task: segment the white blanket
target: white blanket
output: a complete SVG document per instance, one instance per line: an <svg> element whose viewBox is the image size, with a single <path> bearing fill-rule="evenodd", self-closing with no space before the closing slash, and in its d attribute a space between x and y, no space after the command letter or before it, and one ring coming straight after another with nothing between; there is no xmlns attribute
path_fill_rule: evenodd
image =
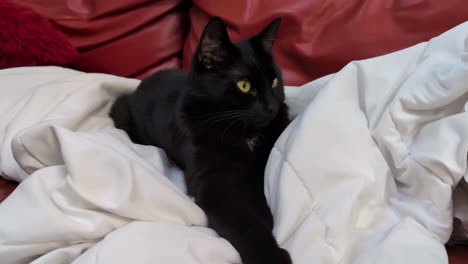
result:
<svg viewBox="0 0 468 264"><path fill-rule="evenodd" d="M333 263L378 264L388 263L439 264L448 262L444 246L450 235L453 215L452 193L457 183L466 181L468 140L468 22L437 38L402 51L372 59L351 63L339 72L300 87L287 87L287 96L293 117L298 116L278 140L267 165L265 193L274 215L275 225L274 233L281 245L290 251L295 264L329 264ZM135 89L139 81L100 74L87 74L55 67L9 69L0 71L0 170L4 177L21 181L20 187L0 205L0 263L23 263L126 264L130 263L207 264L240 263L239 256L230 244L206 227L205 215L184 192L182 173L171 166L163 151L155 147L133 144L123 131L115 129L107 114L116 95ZM456 212L466 223L468 192L463 187L458 190Z"/></svg>

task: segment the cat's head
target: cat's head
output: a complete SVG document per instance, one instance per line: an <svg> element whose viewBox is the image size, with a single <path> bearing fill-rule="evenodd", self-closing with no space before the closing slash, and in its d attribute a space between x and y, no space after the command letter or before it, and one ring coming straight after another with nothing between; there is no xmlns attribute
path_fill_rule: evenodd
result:
<svg viewBox="0 0 468 264"><path fill-rule="evenodd" d="M199 118L201 123L211 122L210 126L231 126L233 131L237 129L258 129L266 126L273 120L284 100L284 90L281 70L276 64L271 52L281 20L280 18L275 19L260 33L247 39L234 43L230 41L224 22L216 17L211 19L204 29L200 42L192 58L192 89L191 93L197 102L190 111L193 118Z"/></svg>

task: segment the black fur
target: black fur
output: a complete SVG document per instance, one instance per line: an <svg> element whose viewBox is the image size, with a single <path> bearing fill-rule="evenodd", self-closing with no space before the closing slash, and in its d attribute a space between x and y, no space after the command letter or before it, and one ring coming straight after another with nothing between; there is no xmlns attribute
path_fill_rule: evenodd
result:
<svg viewBox="0 0 468 264"><path fill-rule="evenodd" d="M272 234L273 222L272 215L264 195L264 171L269 154L278 137L289 123L287 107L284 102L284 90L280 70L274 61L271 50L281 19L276 19L258 35L236 43L231 43L223 21L219 18L212 18L205 28L199 45L193 56L191 71L169 70L159 72L144 80L133 94L120 97L113 106L110 114L118 128L124 129L135 143L160 146L176 164L184 170L189 194L195 197L195 201L207 214L210 227L217 231L219 235L227 239L239 252L244 264L285 264L292 263L288 253L279 247ZM239 80L249 80L252 88L250 93L242 93L237 86ZM272 89L272 82L278 77L278 86Z"/></svg>

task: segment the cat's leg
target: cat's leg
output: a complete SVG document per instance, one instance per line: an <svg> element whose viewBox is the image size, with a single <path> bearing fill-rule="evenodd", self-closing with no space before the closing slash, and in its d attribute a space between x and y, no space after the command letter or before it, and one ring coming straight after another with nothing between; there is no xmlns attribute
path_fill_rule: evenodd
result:
<svg viewBox="0 0 468 264"><path fill-rule="evenodd" d="M250 198L248 200L253 208L254 208L255 213L259 216L265 225L268 229L268 230L272 231L274 226L273 218L271 210L267 202L264 192L263 181L262 182L262 183L249 189L247 194Z"/></svg>
<svg viewBox="0 0 468 264"><path fill-rule="evenodd" d="M239 253L244 264L291 264L292 262L287 251L279 247L269 227L267 227L255 211L257 207L252 207L245 194L241 189L234 186L223 186L223 182L219 180L236 176L234 171L230 172L222 171L214 171L207 175L203 175L205 179L203 183L198 185L198 189L195 196L197 204L204 210L208 218L209 226L215 230L218 234L228 240L236 249Z"/></svg>

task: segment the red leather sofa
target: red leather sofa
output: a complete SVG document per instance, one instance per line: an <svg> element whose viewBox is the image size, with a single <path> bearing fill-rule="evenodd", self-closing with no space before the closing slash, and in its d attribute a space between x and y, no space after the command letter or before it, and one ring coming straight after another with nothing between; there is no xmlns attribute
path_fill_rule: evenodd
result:
<svg viewBox="0 0 468 264"><path fill-rule="evenodd" d="M267 1L253 0L196 0L192 1L172 0L12 0L18 4L29 7L52 21L59 30L66 34L67 38L80 53L80 58L68 66L86 72L99 72L135 78L143 78L161 69L174 67L188 69L191 56L204 26L211 16L220 16L226 21L231 37L235 41L255 33L276 17L283 17L283 22L273 51L283 71L286 85L300 85L330 73L336 72L349 62L385 54L428 40L459 24L468 21L468 0L271 0ZM449 249L450 262L455 264L468 263L468 247L454 247ZM0 202L13 190L16 185L0 179Z"/></svg>

